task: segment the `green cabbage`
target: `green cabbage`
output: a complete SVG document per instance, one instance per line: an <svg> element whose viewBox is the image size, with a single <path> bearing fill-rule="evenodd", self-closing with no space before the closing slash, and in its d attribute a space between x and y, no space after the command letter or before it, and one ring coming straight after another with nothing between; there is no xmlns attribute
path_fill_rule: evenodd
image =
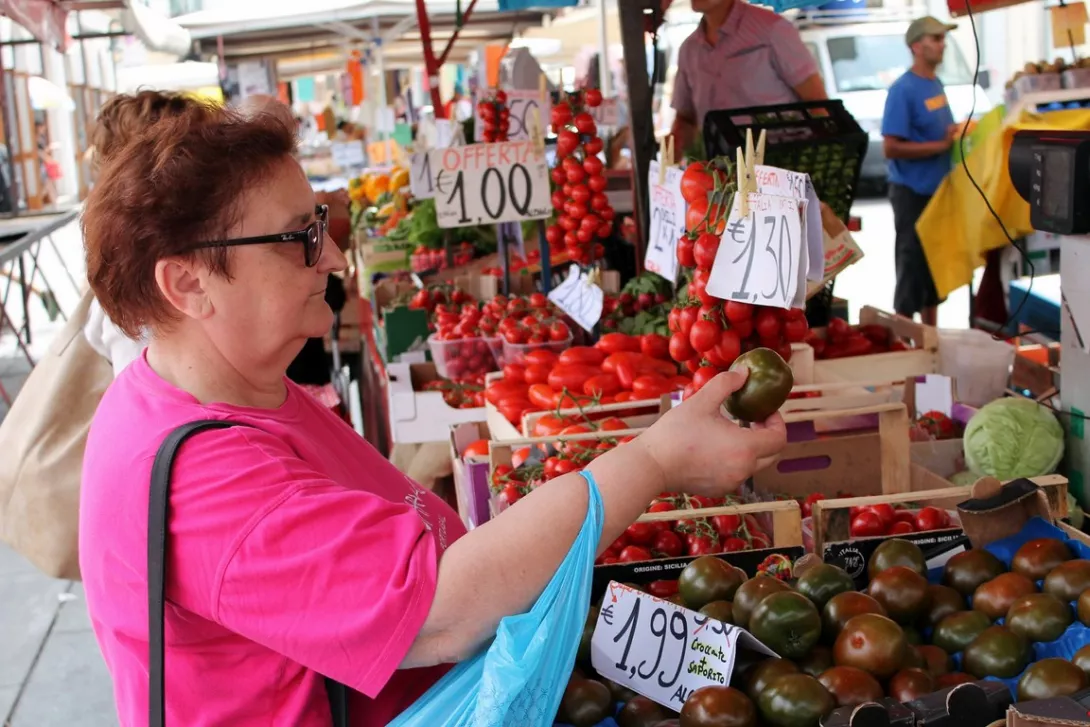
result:
<svg viewBox="0 0 1090 727"><path fill-rule="evenodd" d="M964 433L964 451L967 467L974 472L1004 480L1045 475L1054 472L1062 457L1064 449L1064 432L1056 416L1046 407L1026 398L1002 398L987 404L969 421Z"/></svg>

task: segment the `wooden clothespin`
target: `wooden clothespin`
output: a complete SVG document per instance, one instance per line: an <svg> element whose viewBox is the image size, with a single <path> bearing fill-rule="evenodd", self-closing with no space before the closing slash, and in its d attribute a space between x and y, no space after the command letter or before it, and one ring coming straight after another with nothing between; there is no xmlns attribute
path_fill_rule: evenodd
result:
<svg viewBox="0 0 1090 727"><path fill-rule="evenodd" d="M667 160L666 153L666 147L668 136L660 140L659 149L658 183L661 186L665 184Z"/></svg>
<svg viewBox="0 0 1090 727"><path fill-rule="evenodd" d="M539 74L539 97L543 104L547 99L548 90L547 85L547 79L544 73Z"/></svg>
<svg viewBox="0 0 1090 727"><path fill-rule="evenodd" d="M530 114L528 131L530 139L534 149L540 154L544 154L545 150L545 141L542 129L539 110L533 107Z"/></svg>
<svg viewBox="0 0 1090 727"><path fill-rule="evenodd" d="M588 285L600 285L601 277L601 271L599 266L595 266L588 272L586 281Z"/></svg>
<svg viewBox="0 0 1090 727"><path fill-rule="evenodd" d="M665 164L671 166L674 164L674 160L675 146L674 147L675 140L673 134L666 135L665 144Z"/></svg>
<svg viewBox="0 0 1090 727"><path fill-rule="evenodd" d="M747 129L745 153L741 148L737 148L737 194L741 195L739 210L742 217L749 215L749 194L757 192L757 188L755 176L755 161L757 154L754 149L752 131Z"/></svg>
<svg viewBox="0 0 1090 727"><path fill-rule="evenodd" d="M764 161L766 142L766 130L761 130L756 149L756 157L754 161L754 165L763 165Z"/></svg>

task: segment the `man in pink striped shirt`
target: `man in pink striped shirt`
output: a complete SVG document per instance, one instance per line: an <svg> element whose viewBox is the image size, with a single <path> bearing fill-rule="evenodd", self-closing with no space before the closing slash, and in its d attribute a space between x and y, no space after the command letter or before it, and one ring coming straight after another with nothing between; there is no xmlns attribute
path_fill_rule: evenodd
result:
<svg viewBox="0 0 1090 727"><path fill-rule="evenodd" d="M704 117L708 111L827 99L827 93L815 59L803 43L796 28L785 18L768 9L755 6L744 0L692 0L692 10L703 13L701 24L683 43L679 51L678 67L672 100L676 115L672 131L679 155L703 128Z"/></svg>

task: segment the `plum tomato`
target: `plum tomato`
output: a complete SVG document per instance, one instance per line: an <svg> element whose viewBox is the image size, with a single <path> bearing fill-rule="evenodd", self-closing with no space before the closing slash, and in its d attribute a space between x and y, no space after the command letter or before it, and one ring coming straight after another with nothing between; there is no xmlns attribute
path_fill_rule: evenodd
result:
<svg viewBox="0 0 1090 727"><path fill-rule="evenodd" d="M630 545L621 550L619 557L619 561L623 563L628 563L645 561L653 559L650 551L642 546Z"/></svg>
<svg viewBox="0 0 1090 727"><path fill-rule="evenodd" d="M859 513L852 519L850 527L850 535L853 537L868 537L882 535L886 533L886 528L878 515L870 509L865 509Z"/></svg>
<svg viewBox="0 0 1090 727"><path fill-rule="evenodd" d="M670 530L664 530L657 533L651 545L652 552L665 557L677 557L682 555L684 545L680 537L674 532Z"/></svg>
<svg viewBox="0 0 1090 727"><path fill-rule="evenodd" d="M651 545L657 534L657 529L653 523L643 522L635 522L625 530L625 535L632 544L643 546Z"/></svg>
<svg viewBox="0 0 1090 727"><path fill-rule="evenodd" d="M938 508L932 506L928 506L921 509L916 516L916 527L921 531L937 530L949 527L950 521L946 512Z"/></svg>

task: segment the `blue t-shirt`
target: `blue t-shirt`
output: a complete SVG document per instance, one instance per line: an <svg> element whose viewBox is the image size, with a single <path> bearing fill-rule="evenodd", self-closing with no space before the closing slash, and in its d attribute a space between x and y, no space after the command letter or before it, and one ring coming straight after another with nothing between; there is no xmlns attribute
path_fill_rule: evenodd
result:
<svg viewBox="0 0 1090 727"><path fill-rule="evenodd" d="M888 91L882 123L882 135L898 137L911 142L931 142L945 139L949 128L954 122L943 85L938 79L928 79L908 71L892 84ZM922 159L892 159L888 161L890 182L906 186L921 195L931 196L951 169L951 157L948 150L933 157Z"/></svg>

